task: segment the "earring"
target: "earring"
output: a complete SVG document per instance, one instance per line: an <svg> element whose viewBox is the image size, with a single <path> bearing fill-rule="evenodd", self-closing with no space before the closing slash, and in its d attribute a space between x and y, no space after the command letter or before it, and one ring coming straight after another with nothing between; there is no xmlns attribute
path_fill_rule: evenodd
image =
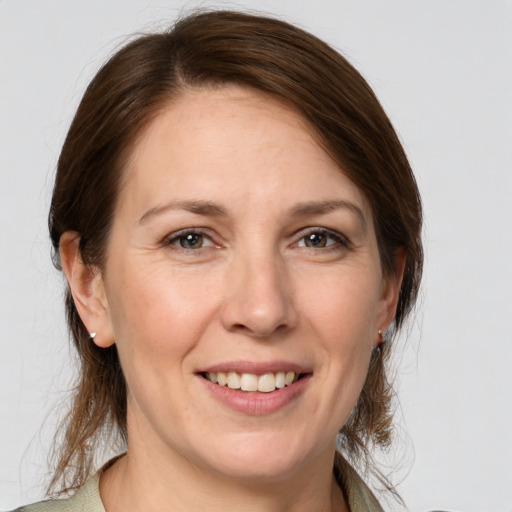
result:
<svg viewBox="0 0 512 512"><path fill-rule="evenodd" d="M89 334L90 340L93 340L96 336L97 333L96 332L92 332L90 333Z"/></svg>
<svg viewBox="0 0 512 512"><path fill-rule="evenodd" d="M383 344L385 340L384 339L382 330L379 329L378 332L379 341L378 345L379 345Z"/></svg>

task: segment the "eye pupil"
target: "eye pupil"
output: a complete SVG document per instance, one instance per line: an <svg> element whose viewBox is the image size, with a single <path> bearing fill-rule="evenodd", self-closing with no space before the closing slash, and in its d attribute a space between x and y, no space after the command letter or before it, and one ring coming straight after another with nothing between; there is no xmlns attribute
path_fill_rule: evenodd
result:
<svg viewBox="0 0 512 512"><path fill-rule="evenodd" d="M327 238L324 234L318 233L311 233L305 237L305 242L306 246L311 247L324 247L326 246Z"/></svg>
<svg viewBox="0 0 512 512"><path fill-rule="evenodd" d="M181 247L188 249L194 249L202 247L203 239L202 235L193 233L190 233L179 238L179 242Z"/></svg>

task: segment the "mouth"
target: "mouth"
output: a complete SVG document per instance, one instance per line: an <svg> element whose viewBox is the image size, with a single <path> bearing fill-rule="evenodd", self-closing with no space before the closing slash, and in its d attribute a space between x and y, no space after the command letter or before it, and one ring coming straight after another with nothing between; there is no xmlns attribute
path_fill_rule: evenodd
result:
<svg viewBox="0 0 512 512"><path fill-rule="evenodd" d="M270 393L283 388L290 386L303 378L309 374L290 371L269 372L263 374L243 373L239 373L231 371L227 372L217 371L219 372L202 372L200 375L208 381L221 387L225 387L243 393Z"/></svg>

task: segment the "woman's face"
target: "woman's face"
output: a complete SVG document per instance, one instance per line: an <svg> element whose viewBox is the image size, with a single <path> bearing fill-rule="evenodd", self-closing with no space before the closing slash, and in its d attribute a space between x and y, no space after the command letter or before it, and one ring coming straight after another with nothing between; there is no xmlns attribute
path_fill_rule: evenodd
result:
<svg viewBox="0 0 512 512"><path fill-rule="evenodd" d="M333 458L336 435L352 411L366 377L371 351L378 341L378 329L385 329L395 313L396 284L383 278L370 209L363 195L318 145L301 117L278 101L261 93L233 86L187 93L153 120L138 141L128 165L112 227L101 289L110 330L97 335L103 344L116 343L128 388L128 426L129 450L142 449L153 455L228 475L276 477Z"/></svg>

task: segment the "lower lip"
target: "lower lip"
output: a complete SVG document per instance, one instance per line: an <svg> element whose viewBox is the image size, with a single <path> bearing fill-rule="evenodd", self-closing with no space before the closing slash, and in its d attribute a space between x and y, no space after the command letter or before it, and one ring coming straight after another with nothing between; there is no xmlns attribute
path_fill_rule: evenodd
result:
<svg viewBox="0 0 512 512"><path fill-rule="evenodd" d="M270 414L280 410L298 398L304 391L312 375L308 374L303 377L292 384L268 393L246 392L234 390L227 387L218 385L199 375L198 378L200 378L206 388L215 398L235 411L249 415L256 416Z"/></svg>

